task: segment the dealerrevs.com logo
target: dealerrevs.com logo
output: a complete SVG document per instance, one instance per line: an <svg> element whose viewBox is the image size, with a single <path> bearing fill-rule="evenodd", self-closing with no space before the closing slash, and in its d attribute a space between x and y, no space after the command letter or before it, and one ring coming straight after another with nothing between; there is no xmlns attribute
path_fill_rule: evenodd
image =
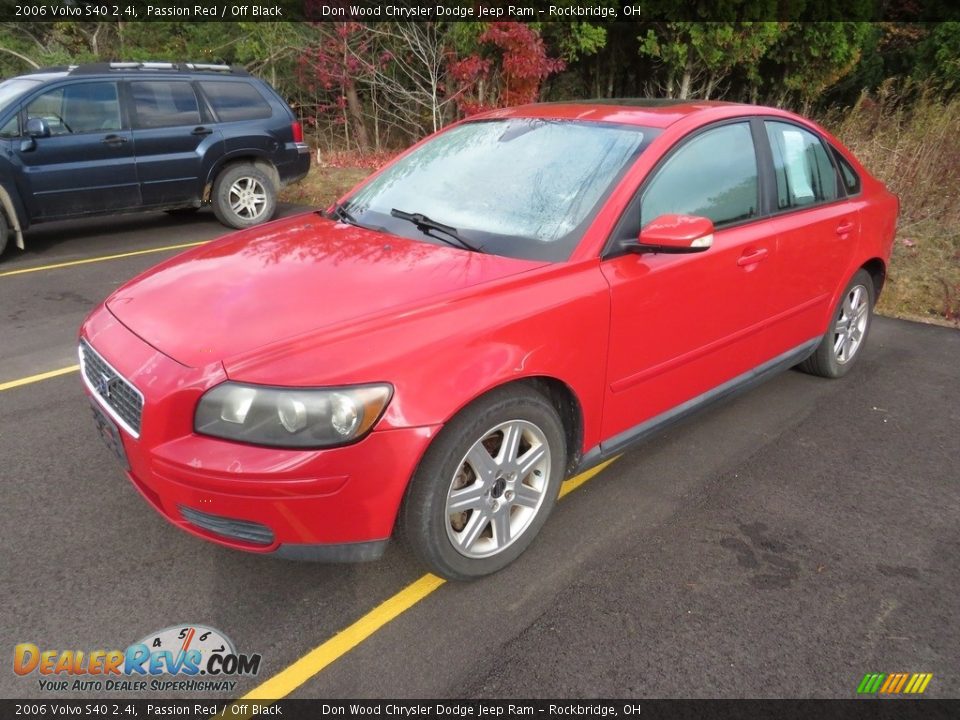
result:
<svg viewBox="0 0 960 720"><path fill-rule="evenodd" d="M38 676L39 689L45 691L98 691L102 692L179 691L232 691L238 682L233 677L258 675L262 655L238 653L229 637L214 628L196 624L169 627L147 636L123 650L96 649L91 651L43 649L30 642L15 645L13 667L15 674L26 677Z"/></svg>

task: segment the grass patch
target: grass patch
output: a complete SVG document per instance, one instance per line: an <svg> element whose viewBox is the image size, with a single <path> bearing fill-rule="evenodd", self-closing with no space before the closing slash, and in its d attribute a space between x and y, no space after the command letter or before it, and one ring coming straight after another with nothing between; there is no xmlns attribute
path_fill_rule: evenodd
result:
<svg viewBox="0 0 960 720"><path fill-rule="evenodd" d="M854 108L828 118L824 121L870 171L901 198L901 215L887 282L877 310L882 314L960 326L960 131L960 97L946 104L923 94L922 89L888 83L874 96L863 96Z"/></svg>
<svg viewBox="0 0 960 720"><path fill-rule="evenodd" d="M347 192L371 172L368 168L346 167L328 167L318 166L314 163L306 177L296 184L288 186L281 191L280 196L281 201L307 205L319 208L324 208Z"/></svg>

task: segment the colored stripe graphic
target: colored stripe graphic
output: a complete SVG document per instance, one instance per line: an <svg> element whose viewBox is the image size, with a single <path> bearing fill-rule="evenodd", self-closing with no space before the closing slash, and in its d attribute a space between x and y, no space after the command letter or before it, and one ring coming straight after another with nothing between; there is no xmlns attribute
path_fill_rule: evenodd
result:
<svg viewBox="0 0 960 720"><path fill-rule="evenodd" d="M888 675L886 680L883 684L879 691L882 695L888 693L899 677L899 675L895 673Z"/></svg>
<svg viewBox="0 0 960 720"><path fill-rule="evenodd" d="M873 694L877 693L886 694L922 694L932 679L932 673L866 673L863 677L856 690L857 694Z"/></svg>
<svg viewBox="0 0 960 720"><path fill-rule="evenodd" d="M866 673L863 678L857 689L857 693L862 694L871 694L875 692L874 686L885 676L874 673Z"/></svg>

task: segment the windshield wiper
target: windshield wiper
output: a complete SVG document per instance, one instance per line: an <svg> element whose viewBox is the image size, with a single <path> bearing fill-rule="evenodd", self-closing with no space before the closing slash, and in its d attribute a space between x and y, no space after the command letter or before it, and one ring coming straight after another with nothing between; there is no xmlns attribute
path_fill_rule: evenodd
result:
<svg viewBox="0 0 960 720"><path fill-rule="evenodd" d="M481 247L475 245L461 237L458 230L454 227L440 223L420 213L410 213L394 208L390 211L392 216L411 222L426 235L433 237L429 231L435 231L443 233L453 239L456 243L446 240L442 237L436 238L453 246L458 246L473 252L482 252Z"/></svg>
<svg viewBox="0 0 960 720"><path fill-rule="evenodd" d="M353 214L346 208L346 203L338 203L334 205L330 215L332 219L338 219L359 227L363 227Z"/></svg>

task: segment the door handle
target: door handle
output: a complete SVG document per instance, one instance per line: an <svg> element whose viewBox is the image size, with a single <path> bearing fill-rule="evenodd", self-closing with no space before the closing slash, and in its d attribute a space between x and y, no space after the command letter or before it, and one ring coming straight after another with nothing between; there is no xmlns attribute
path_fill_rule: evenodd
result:
<svg viewBox="0 0 960 720"><path fill-rule="evenodd" d="M105 144L112 145L117 145L127 143L128 139L124 136L117 135L111 134L103 138L101 142Z"/></svg>
<svg viewBox="0 0 960 720"><path fill-rule="evenodd" d="M197 136L205 136L210 134L214 131L208 127L199 126L192 130L191 134Z"/></svg>
<svg viewBox="0 0 960 720"><path fill-rule="evenodd" d="M846 235L853 231L856 225L851 221L843 221L836 229L836 233L839 235Z"/></svg>
<svg viewBox="0 0 960 720"><path fill-rule="evenodd" d="M752 248L744 251L738 259L736 264L739 266L746 266L761 262L767 257L768 251L764 248Z"/></svg>

